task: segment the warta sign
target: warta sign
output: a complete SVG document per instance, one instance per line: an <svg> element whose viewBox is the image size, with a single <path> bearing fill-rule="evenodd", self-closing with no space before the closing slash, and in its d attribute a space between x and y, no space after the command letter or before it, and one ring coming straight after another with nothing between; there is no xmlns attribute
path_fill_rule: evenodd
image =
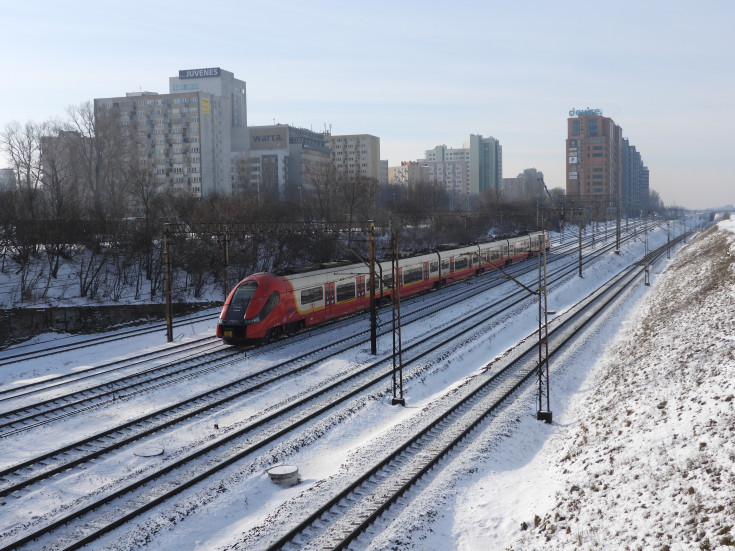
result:
<svg viewBox="0 0 735 551"><path fill-rule="evenodd" d="M196 78L219 77L221 74L221 69L218 67L214 68L205 68L199 69L179 70L179 78L182 79Z"/></svg>
<svg viewBox="0 0 735 551"><path fill-rule="evenodd" d="M588 107L584 110L577 110L573 108L569 111L569 117L580 116L601 116L603 112L599 109L592 109Z"/></svg>

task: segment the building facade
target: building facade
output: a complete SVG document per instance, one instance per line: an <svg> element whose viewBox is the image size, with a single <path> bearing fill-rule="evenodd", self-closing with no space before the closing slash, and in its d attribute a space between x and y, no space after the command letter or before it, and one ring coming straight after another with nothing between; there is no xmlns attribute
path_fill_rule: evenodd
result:
<svg viewBox="0 0 735 551"><path fill-rule="evenodd" d="M246 179L248 189L258 194L259 201L266 196L275 200L301 200L304 194L313 192L317 181L326 170L326 166L331 162L331 152L327 146L326 135L306 129L283 125L249 126L249 148L246 154L247 160L246 174L241 174L241 180Z"/></svg>
<svg viewBox="0 0 735 551"><path fill-rule="evenodd" d="M431 181L438 182L442 184L447 192L451 194L459 193L469 195L477 195L491 189L498 197L502 189L502 148L497 140L491 137L485 138L481 135L470 135L470 140L466 147L458 148L450 148L445 145L441 145L425 151L425 161L429 168Z"/></svg>
<svg viewBox="0 0 735 551"><path fill-rule="evenodd" d="M16 184L16 178L14 169L10 168L2 168L0 171L0 191L8 190L14 188Z"/></svg>
<svg viewBox="0 0 735 551"><path fill-rule="evenodd" d="M507 201L531 201L547 196L543 184L543 173L534 168L526 169L514 178L502 178L502 198Z"/></svg>
<svg viewBox="0 0 735 551"><path fill-rule="evenodd" d="M407 186L416 184L420 182L429 182L429 169L427 163L420 161L402 161L400 166L389 167L389 184Z"/></svg>
<svg viewBox="0 0 735 551"><path fill-rule="evenodd" d="M380 162L380 175L378 180L380 185L387 185L389 181L389 161L386 159L382 159Z"/></svg>
<svg viewBox="0 0 735 551"><path fill-rule="evenodd" d="M203 69L196 69L180 70L178 76L169 78L169 93L173 94L194 91L201 91L211 94L220 100L219 108L223 111L223 119L229 120L230 140L230 147L233 152L241 152L247 148L247 107L246 82L235 78L234 73L218 68L207 68Z"/></svg>
<svg viewBox="0 0 735 551"><path fill-rule="evenodd" d="M428 171L428 181L432 183L439 183L448 194L453 195L469 195L469 165L467 161L461 160L448 160L446 161L428 161L424 163Z"/></svg>
<svg viewBox="0 0 735 551"><path fill-rule="evenodd" d="M485 138L481 135L470 135L469 188L470 194L480 194L490 191L494 193L496 197L500 196L502 181L502 147L497 139L491 137Z"/></svg>
<svg viewBox="0 0 735 551"><path fill-rule="evenodd" d="M328 135L324 137L331 153L331 158L337 172L350 178L361 177L380 179L381 172L380 163L380 141L378 137L367 134L341 135Z"/></svg>
<svg viewBox="0 0 735 551"><path fill-rule="evenodd" d="M610 118L604 117L599 109L581 111L572 110L568 119L568 137L566 141L566 193L569 198L579 197L583 201L591 201L604 202L610 205L616 204L620 201L622 180L622 129Z"/></svg>
<svg viewBox="0 0 735 551"><path fill-rule="evenodd" d="M234 78L233 74L219 68L179 70L179 76L170 78L170 93L140 92L129 93L122 97L94 99L95 115L98 121L103 117L110 121L115 121L129 152L129 159L140 166L150 168L162 185L171 189L199 196L214 192L233 193L233 157L247 148L247 128L245 82Z"/></svg>
<svg viewBox="0 0 735 551"><path fill-rule="evenodd" d="M648 209L649 187L649 173L648 169L643 162L641 154L637 151L635 146L630 145L629 140L624 138L622 149L622 170L623 174L622 179L621 205L622 209L622 214L630 216L640 216L645 214Z"/></svg>

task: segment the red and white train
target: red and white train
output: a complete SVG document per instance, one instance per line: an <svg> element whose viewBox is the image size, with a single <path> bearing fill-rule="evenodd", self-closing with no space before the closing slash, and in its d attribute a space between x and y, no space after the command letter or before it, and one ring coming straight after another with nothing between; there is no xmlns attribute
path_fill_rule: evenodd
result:
<svg viewBox="0 0 735 551"><path fill-rule="evenodd" d="M280 334L291 333L309 326L367 309L370 305L369 268L363 264L321 264L317 270L282 275L263 272L250 275L235 286L225 301L217 324L216 335L227 343L269 339ZM401 298L481 274L493 266L502 266L537 255L542 248L548 251L550 247L549 234L544 231L524 236L400 259L398 271ZM391 301L394 288L391 261L376 263L375 297L378 304Z"/></svg>

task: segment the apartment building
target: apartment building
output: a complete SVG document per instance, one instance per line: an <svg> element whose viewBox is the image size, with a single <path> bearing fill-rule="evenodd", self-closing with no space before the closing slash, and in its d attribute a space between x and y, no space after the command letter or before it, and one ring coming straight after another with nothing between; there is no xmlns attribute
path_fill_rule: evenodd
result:
<svg viewBox="0 0 735 551"><path fill-rule="evenodd" d="M566 141L566 172L567 176L566 193L568 197L579 197L583 202L591 200L616 204L620 199L622 179L622 129L610 117L604 117L599 109L588 109L583 111L572 110L568 119L568 137Z"/></svg>
<svg viewBox="0 0 735 551"><path fill-rule="evenodd" d="M199 196L214 192L229 193L233 192L233 157L247 148L246 82L235 79L233 73L217 68L181 70L178 76L169 78L170 94L160 94L153 92L132 92L120 97L94 99L95 114L98 120L115 121L122 137L126 141L130 159L142 166L150 167L165 187Z"/></svg>
<svg viewBox="0 0 735 551"><path fill-rule="evenodd" d="M622 214L632 216L640 216L646 213L648 209L649 189L649 171L646 165L643 163L641 153L637 151L636 147L630 144L628 139L624 138L622 141L622 183L621 202Z"/></svg>
<svg viewBox="0 0 735 551"><path fill-rule="evenodd" d="M450 148L445 145L441 145L425 151L425 163L429 169L430 181L441 183L446 191L451 194L456 193L478 195L490 189L499 196L502 188L502 147L496 138L470 134L470 142L461 148Z"/></svg>
<svg viewBox="0 0 735 551"><path fill-rule="evenodd" d="M350 178L360 176L379 180L381 175L380 158L380 141L378 137L367 134L339 135L332 135L326 134L325 139L331 154L331 158L338 173L345 175Z"/></svg>

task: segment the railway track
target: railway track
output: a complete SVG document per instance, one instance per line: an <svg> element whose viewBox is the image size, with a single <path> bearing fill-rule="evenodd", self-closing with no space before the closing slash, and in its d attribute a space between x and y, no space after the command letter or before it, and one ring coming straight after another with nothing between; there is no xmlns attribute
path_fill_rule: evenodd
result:
<svg viewBox="0 0 735 551"><path fill-rule="evenodd" d="M224 348L217 343L211 352L204 351L196 355L152 367L64 394L46 399L34 401L30 404L3 411L0 415L0 439L108 404L185 379L228 365L242 353L236 349Z"/></svg>
<svg viewBox="0 0 735 551"><path fill-rule="evenodd" d="M7 409L0 414L0 438L5 437L85 411L154 388L158 388L163 384L169 384L194 375L203 365L217 362L221 356L227 357L235 352L217 351L218 356L208 357L204 363L196 361L203 356L187 358L184 366L178 360L162 366L158 366L80 389L64 395L56 395L47 399L34 398L42 391L86 380L93 380L97 377L131 367L125 362L115 368L113 364L108 364L84 371L84 374L66 374L47 380L30 384L0 392L0 406L11 399L23 397L34 400L31 405ZM492 279L482 282L471 290L460 286L458 291L447 293L443 298L435 300L404 317L404 322L409 323L418 316L426 317L450 304L485 292L489 289L501 284L502 280ZM509 272L517 276L532 269L525 264L515 264ZM602 249L587 257L588 263L606 251ZM357 339L352 337L332 343L336 345L348 343ZM558 270L558 274L570 274L572 268ZM345 346L352 347L365 343L363 339L356 344ZM563 276L552 273L551 280ZM209 369L220 368L224 364L217 364ZM389 322L383 322L383 333ZM135 360L149 356L141 354ZM132 361L131 366L137 365L137 361ZM287 373L292 374L306 367ZM280 378L282 369L275 378ZM242 380L234 383L240 386ZM204 338L205 343L212 342Z"/></svg>
<svg viewBox="0 0 735 551"><path fill-rule="evenodd" d="M222 442L214 443L207 448L169 465L163 470L151 474L121 490L107 496L76 511L70 516L62 518L32 534L18 540L12 545L22 545L31 541L37 537L43 537L44 533L58 529L66 523L72 523L76 526L87 526L83 520L78 522L74 519L90 513L105 504L123 499L128 506L117 505L118 509L125 509L127 513L120 513L118 520L103 521L98 519L93 524L97 527L93 531L88 527L81 531L90 531L87 535L78 538L66 548L74 549L110 530L131 518L172 497L187 488L219 471L226 466L242 459L268 443L273 442L293 430L294 426L281 428L273 427L256 439L261 441L256 444L253 438L249 449L242 449L235 455L233 449L237 447L235 439L253 431L254 427L244 429L237 435ZM168 473L181 468L185 469L188 464L190 468L172 480L167 480L163 485L169 490L163 493L158 484L157 490L147 493L146 486ZM206 465L217 464L209 470L192 464L227 442L228 452L221 455L219 460L210 459L206 461ZM351 388L360 387L343 395L345 400L384 379L385 376L363 384L351 383ZM315 416L325 413L328 409L314 413L295 413L301 420L297 423L302 424ZM331 408L336 400L333 394L328 401L330 405L313 405L311 409ZM261 427L276 420L274 414L261 420ZM294 407L306 409L304 403L290 405L290 411L295 411ZM467 328L460 328L459 333L465 333ZM439 344L429 348L436 349ZM427 347L425 342L421 345Z"/></svg>
<svg viewBox="0 0 735 551"><path fill-rule="evenodd" d="M330 346L314 349L293 358L195 396L183 402L157 410L118 427L114 427L79 442L70 444L60 449L23 462L15 468L4 469L0 474L6 476L21 469L27 472L34 465L42 464L46 467L54 456L63 455L65 460L53 468L42 469L43 474L24 477L9 488L0 487L0 495L13 492L45 477L102 455L106 449L112 450L202 413L209 411L287 377L292 377L324 360L327 356L318 356L322 352L337 348L339 353L364 344L365 340L355 335L332 342ZM130 383L127 378L116 381L120 386L111 388L109 383L98 385L97 389L103 389L101 394L90 396L94 388L39 403L35 401L31 408L20 408L6 412L0 430L7 429L0 437L7 436L102 404L111 399L118 400L126 397L125 389L136 388L135 393L142 391L139 387L158 383L162 379L174 381L169 374L159 374L153 379ZM460 286L460 291L420 307L403 317L405 325L420 320L444 308L446 304L477 295L499 284L498 279L471 289ZM299 362L310 356L318 357L295 367L288 367ZM515 269L529 271L528 266L516 264ZM507 296L506 300L524 294L520 292ZM505 300L492 305L498 309ZM143 377L149 373L140 373L136 377ZM90 446L94 449L93 453L86 451ZM565 273L562 268L560 278ZM86 453L79 453L84 448Z"/></svg>
<svg viewBox="0 0 735 551"><path fill-rule="evenodd" d="M428 472L459 445L477 428L487 422L501 405L525 384L533 380L538 371L537 343L524 343L513 359L493 370L488 369L462 390L464 396L393 449L387 452L382 459L357 476L343 489L276 540L268 544L267 551L286 550L343 550L417 483ZM620 297L642 276L648 264L653 264L666 253L668 244L652 252L645 258L617 276L562 316L554 320L549 332L549 357L556 355ZM263 547L263 542L257 542L258 547Z"/></svg>
<svg viewBox="0 0 735 551"><path fill-rule="evenodd" d="M8 388L0 388L0 408L3 403L25 397L37 396L42 393L54 390L83 381L110 375L112 373L119 373L128 369L132 369L150 362L163 360L167 358L175 359L176 357L218 344L220 340L213 337L205 337L188 342L176 344L160 349L126 357L122 359L84 368L80 370L44 377L39 380L21 384L15 384Z"/></svg>
<svg viewBox="0 0 735 551"><path fill-rule="evenodd" d="M18 351L30 345L18 345L0 355L0 367L11 365L19 362L42 358L66 352L79 350L116 341L127 339L132 337L160 332L165 333L165 326L156 325L140 327L86 338L72 342L45 346L42 350ZM209 313L186 317L180 323L190 323L210 319L215 322L218 317Z"/></svg>

